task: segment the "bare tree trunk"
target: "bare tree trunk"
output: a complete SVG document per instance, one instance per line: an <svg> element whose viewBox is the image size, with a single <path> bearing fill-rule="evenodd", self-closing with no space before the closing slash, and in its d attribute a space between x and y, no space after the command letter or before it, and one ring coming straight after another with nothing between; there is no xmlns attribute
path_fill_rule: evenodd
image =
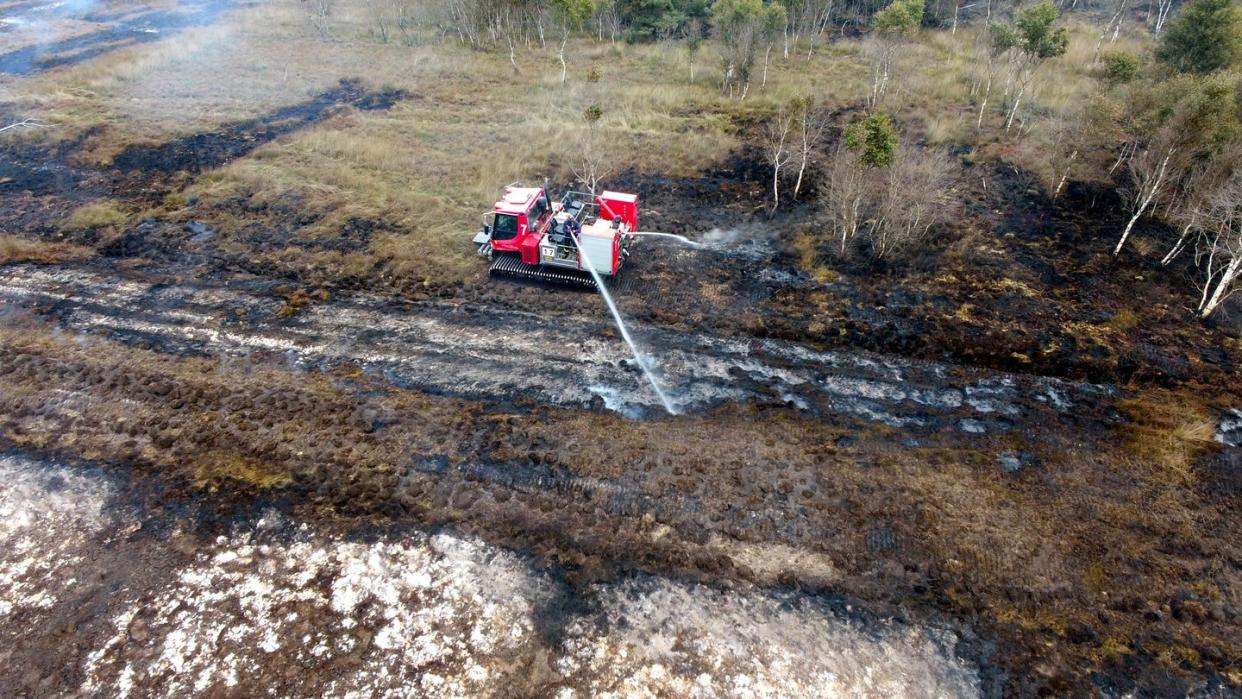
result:
<svg viewBox="0 0 1242 699"><path fill-rule="evenodd" d="M1162 184L1167 171L1167 166L1174 149L1170 148L1162 160L1154 181L1148 188L1141 189L1139 193L1139 205L1127 225L1113 253L1115 255L1119 254L1135 224L1154 200Z"/></svg>
<svg viewBox="0 0 1242 699"><path fill-rule="evenodd" d="M1026 88L1025 84L1020 86L1010 110L1005 129L1007 133L1012 126L1015 117L1020 105Z"/></svg>
<svg viewBox="0 0 1242 699"><path fill-rule="evenodd" d="M20 128L47 128L51 125L41 123L32 118L27 118L21 121L16 122L0 128L0 132L6 131L11 129Z"/></svg>
<svg viewBox="0 0 1242 699"><path fill-rule="evenodd" d="M1196 223L1196 218L1193 214L1190 221L1184 226L1179 238L1175 244L1161 261L1162 266L1166 266L1172 262L1184 249L1187 241L1189 240L1190 234Z"/></svg>
<svg viewBox="0 0 1242 699"><path fill-rule="evenodd" d="M995 64L995 55L988 46L983 49L987 52L988 59L986 65L986 84L983 97L980 104L979 114L977 120L977 129L981 129L986 108L993 88Z"/></svg>
<svg viewBox="0 0 1242 699"><path fill-rule="evenodd" d="M766 87L766 83L768 74L769 63L772 46L769 44L766 49L765 54L764 64L761 87Z"/></svg>
<svg viewBox="0 0 1242 699"><path fill-rule="evenodd" d="M1159 0L1158 10L1154 30L1155 36L1159 37L1161 33L1172 7L1172 0Z"/></svg>
<svg viewBox="0 0 1242 699"><path fill-rule="evenodd" d="M1231 288L1234 282L1242 271L1242 255L1235 255L1220 277L1210 298L1202 304L1200 317L1205 319L1213 313L1233 292Z"/></svg>
<svg viewBox="0 0 1242 699"><path fill-rule="evenodd" d="M561 83L564 84L567 79L567 66L564 53L568 38L568 32L566 31L559 49L558 56L559 61L562 67Z"/></svg>
<svg viewBox="0 0 1242 699"><path fill-rule="evenodd" d="M1127 158L1132 156L1133 151L1137 149L1137 142L1131 142L1124 145L1118 158L1110 169L1108 174L1112 175L1122 162L1124 162Z"/></svg>
<svg viewBox="0 0 1242 699"><path fill-rule="evenodd" d="M1076 148L1071 154L1069 158L1069 162L1064 170L1053 195L1054 200L1058 197L1064 186L1067 180L1069 173L1071 167L1078 154L1078 150Z"/></svg>
<svg viewBox="0 0 1242 699"><path fill-rule="evenodd" d="M1125 13L1128 8L1129 0L1119 0L1117 11L1113 14L1108 22L1105 26L1098 40L1093 53L1092 64L1097 61L1104 41L1108 35L1110 30L1113 30L1113 41L1115 41L1122 21ZM1114 23L1116 26L1114 30Z"/></svg>
<svg viewBox="0 0 1242 699"><path fill-rule="evenodd" d="M779 173L781 165L779 161L774 164L773 185L773 194L774 198L773 209L774 213L779 206Z"/></svg>
<svg viewBox="0 0 1242 699"><path fill-rule="evenodd" d="M763 131L763 145L769 162L773 167L773 204L772 211L775 212L779 206L779 194L780 172L783 165L787 163L791 156L788 146L790 133L792 126L793 117L783 109L769 121Z"/></svg>

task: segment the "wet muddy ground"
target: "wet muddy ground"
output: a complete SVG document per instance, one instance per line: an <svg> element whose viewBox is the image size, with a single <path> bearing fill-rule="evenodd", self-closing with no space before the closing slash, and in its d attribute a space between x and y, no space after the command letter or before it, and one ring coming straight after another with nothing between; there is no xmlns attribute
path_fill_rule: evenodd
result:
<svg viewBox="0 0 1242 699"><path fill-rule="evenodd" d="M70 266L7 265L1 277L5 439L22 458L92 461L99 475L138 474L157 490L135 508L175 513L186 506L207 512L200 534L162 582L115 582L130 593L86 612L74 597L61 612L105 629L54 660L73 674L22 675L14 687L78 686L105 693L246 687L248 682L287 686L293 693L381 689L416 674L432 694L478 693L515 668L552 667L528 691L568 686L586 694L638 685L677 693L746 694L754 681L780 696L858 685L864 695L899 686L898 694L1020 693L1074 685L1055 674L1042 681L1010 670L1034 661L1020 649L1048 634L1038 623L1065 624L1078 652L1091 653L1125 627L1154 650L1172 641L1205 649L1224 664L1238 617L1228 592L1207 594L1174 621L1153 601L1125 596L1087 617L1069 607L1064 621L1036 622L1028 640L995 642L995 588L1014 596L1010 611L1037 620L1054 601L1093 595L1072 574L1080 558L1177 536L1187 512L1216 543L1197 540L1140 555L1171 571L1141 588L1177 601L1178 572L1230 556L1229 484L1242 481L1228 451L1213 464L1222 486L1205 504L1115 457L1133 407L1123 389L839 350L825 351L773 339L741 341L637 325L635 336L652 349L683 417L664 417L615 334L601 318L547 317L462 303L401 301L345 292L289 315L269 280L194 283L146 273L109 274ZM542 571L529 585L561 587L576 611L596 594L632 601L642 612L594 612L589 627L539 631L550 613L536 604L511 634L548 634L547 647L434 640L433 650L396 648L429 632L396 613L371 609L357 648L332 646L334 624L356 623L325 612L336 604L328 593L303 590L287 576L323 578L319 588L364 569L358 583L415 617L440 602L416 594L402 571L411 557L433 556L438 535L496 549ZM780 655L752 654L811 622L785 616L791 594L828 623L940 638L893 677L865 655L812 652L828 665L822 671L782 672ZM703 651L672 640L666 656L637 656L599 629L638 626L627 614L680 619L685 610L701 608L715 634L736 606L761 615L741 641L705 636L699 625L672 628L736 659L750 658L733 685L688 660ZM19 561L13 594L26 605L61 605L55 576ZM216 617L179 601L203 586L239 590L220 599L237 616ZM1111 507L1162 501L1137 534ZM257 540L265 542L276 573L231 566L234 548L248 565ZM1083 681L1109 693L1130 685L1121 670ZM1171 688L1219 691L1164 673L1140 680ZM834 626L789 641L803 650L838 636ZM1216 438L1222 446L1234 437L1233 413L1221 414ZM257 521L269 502L281 532L274 540ZM491 577L458 560L445 575ZM7 628L29 637L33 616L15 616ZM141 653L119 626L140 620ZM1079 530L1083 511L1117 524ZM1227 567L1200 578L1232 590ZM474 624L479 613L426 612ZM968 625L961 622L962 605L985 612ZM624 652L632 670L599 653ZM285 677L290 661L315 671Z"/></svg>
<svg viewBox="0 0 1242 699"><path fill-rule="evenodd" d="M942 230L919 261L870 266L804 245L822 223L806 202L769 216L762 164L750 146L698 178L620 173L614 186L641 194L644 228L689 234L702 248L644 239L614 292L680 414L666 416L594 294L487 280L482 259L474 276L448 281L400 271L390 259L347 271L314 261L313 252L364 253L387 224L355 218L333 236L301 237L310 220L292 203L258 209L233 201L161 207L205 173L351 110L383 110L418 96L347 78L331 89L252 119L92 158L100 134L0 144L0 234L90 251L58 264L20 258L0 265L0 654L0 694L11 696L495 695L500 696L1237 696L1242 681L1238 509L1242 488L1242 401L1227 328L1186 323L1175 289L1145 277L1151 260L1094 255L1091 246L1118 218L1117 201L1077 183L1055 204L1007 165L968 165L961 187L963 230ZM19 19L73 13L74 31L0 53L0 73L44 72L215 19L232 3L187 3L174 10L107 11L18 2L0 6ZM64 227L81 205L108 200L142 213L115 230ZM1140 324L1125 321L1137 295L1151 311Z"/></svg>

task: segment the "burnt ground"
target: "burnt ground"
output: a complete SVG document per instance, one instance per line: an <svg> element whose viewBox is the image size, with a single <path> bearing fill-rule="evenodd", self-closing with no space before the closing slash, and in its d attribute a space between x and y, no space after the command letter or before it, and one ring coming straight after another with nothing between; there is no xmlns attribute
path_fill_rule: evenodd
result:
<svg viewBox="0 0 1242 699"><path fill-rule="evenodd" d="M54 37L0 54L0 73L23 76L62 66L76 64L116 50L160 40L191 27L207 26L216 22L220 14L239 4L233 0L203 0L202 2L182 4L168 9L143 9L136 12L107 12L89 11L90 3L18 3L4 8L6 12L29 21L38 21L44 13L63 17L79 15L82 20L98 25L95 30L67 38Z"/></svg>
<svg viewBox="0 0 1242 699"><path fill-rule="evenodd" d="M958 188L962 215L917 255L882 266L838 256L815 239L821 224L805 202L769 217L762 168L747 150L698 179L624 174L612 186L641 194L643 228L688 234L706 244L702 251L641 239L617 295L684 414L665 417L624 351L594 295L486 279L429 283L380 259L372 269L350 271L279 252L303 245L296 206L243 212L252 222L245 231L228 230L221 210L195 204L133 222L107 236L62 230L68 212L102 198L154 205L207 170L341 110L383 108L402 97L349 82L304 104L169 143L132 146L104 166L79 159L88 142L9 145L0 156L0 227L30 239L88 245L95 254L59 266L13 261L1 267L0 440L23 458L86 465L152 483L142 509L217 512L192 529L202 544L264 507L333 532L444 531L519 553L575 595L644 576L715 589L753 589L850 607L849 615L950 631L949 653L975 670L982 695L1236 694L1239 682L1238 509L1242 473L1231 416L1240 392L1228 328L1188 323L1183 292L1137 251L1115 260L1104 253L1121 214L1101 187L1077 183L1056 202L1001 158L969 160ZM129 661L96 654L117 611L105 593L148 588L105 576L106 585L50 607L58 622L40 628L41 611L11 621L21 639L5 657L11 666L35 668L3 679L8 695L120 685L135 666L153 691L176 692L157 648ZM311 693L342 672L310 668L300 685L259 660L253 684ZM357 219L314 246L356 252L385 224ZM550 653L568 652L569 624L542 632ZM535 678L520 691L537 695L578 680ZM151 561L176 527L153 518ZM153 625L169 623L156 600L147 600ZM82 642L56 643L81 628ZM145 649L150 634L125 637Z"/></svg>
<svg viewBox="0 0 1242 699"><path fill-rule="evenodd" d="M106 200L138 206L157 204L165 195L175 192L203 171L247 155L255 149L288 134L322 122L349 109L366 110L387 109L400 100L413 98L400 90L371 90L358 79L342 79L337 86L297 103L255 118L224 124L211 132L194 134L162 143L129 145L104 165L89 163L83 153L106 134L94 129L70 140L48 144L22 145L4 144L0 153L0 192L5 198L5 207L0 213L0 230L19 232L28 237L94 245L100 243L97 228L66 232L63 226L74 210L91 202Z"/></svg>

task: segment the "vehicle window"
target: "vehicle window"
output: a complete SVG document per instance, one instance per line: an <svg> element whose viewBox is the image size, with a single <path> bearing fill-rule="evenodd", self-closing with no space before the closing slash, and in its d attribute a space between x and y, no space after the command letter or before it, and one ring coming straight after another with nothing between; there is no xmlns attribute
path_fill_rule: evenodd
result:
<svg viewBox="0 0 1242 699"><path fill-rule="evenodd" d="M510 240L517 236L518 232L518 220L516 216L505 214L496 214L494 222L492 236L492 240Z"/></svg>

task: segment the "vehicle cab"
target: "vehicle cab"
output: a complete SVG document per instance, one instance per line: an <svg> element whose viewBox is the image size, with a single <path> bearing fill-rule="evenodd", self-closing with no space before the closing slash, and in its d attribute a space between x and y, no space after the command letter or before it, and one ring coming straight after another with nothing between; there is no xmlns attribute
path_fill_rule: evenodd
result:
<svg viewBox="0 0 1242 699"><path fill-rule="evenodd" d="M554 214L561 208L560 204L551 202L543 188L510 186L505 188L501 198L494 205L494 211L484 217L484 231L494 252L519 252L523 264L539 264L539 243L551 224Z"/></svg>

